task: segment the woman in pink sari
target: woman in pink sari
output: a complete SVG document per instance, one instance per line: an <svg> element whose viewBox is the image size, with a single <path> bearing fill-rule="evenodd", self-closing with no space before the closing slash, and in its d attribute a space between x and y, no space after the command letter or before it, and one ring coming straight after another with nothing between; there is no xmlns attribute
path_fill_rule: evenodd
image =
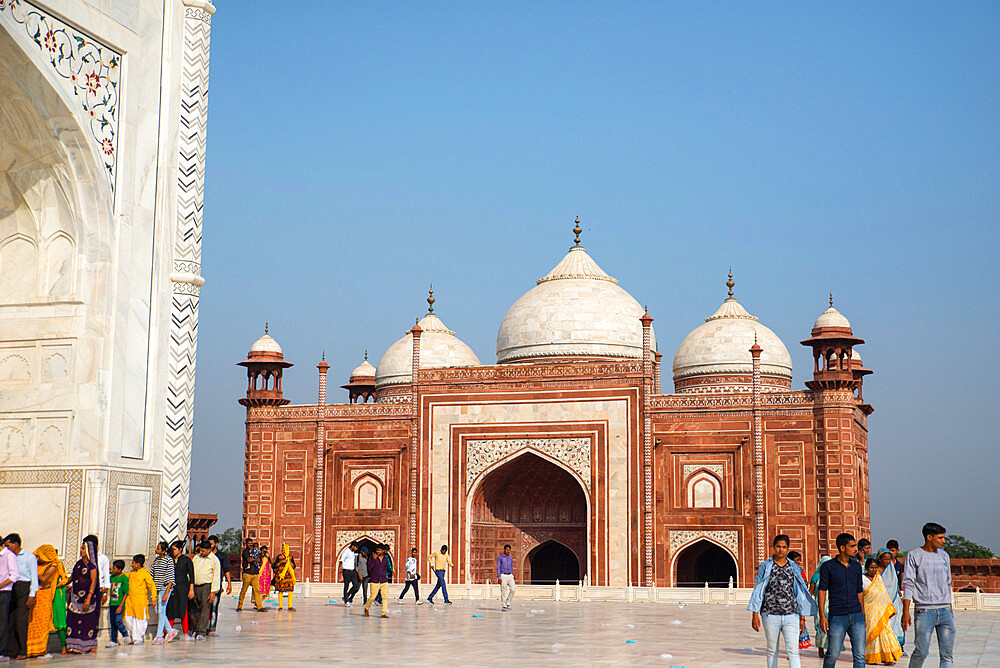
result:
<svg viewBox="0 0 1000 668"><path fill-rule="evenodd" d="M262 598L268 598L270 593L273 575L273 573L267 547L263 546L261 549L261 555L262 559L261 563L259 580L260 584L260 589Z"/></svg>

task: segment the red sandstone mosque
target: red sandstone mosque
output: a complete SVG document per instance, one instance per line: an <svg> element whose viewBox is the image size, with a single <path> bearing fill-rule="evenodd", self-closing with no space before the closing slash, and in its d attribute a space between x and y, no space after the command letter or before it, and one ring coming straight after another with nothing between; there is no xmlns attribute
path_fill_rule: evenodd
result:
<svg viewBox="0 0 1000 668"><path fill-rule="evenodd" d="M751 585L756 565L770 553L770 536L785 532L812 568L842 530L869 536L867 420L873 409L862 399L863 368L849 320L830 304L801 344L811 349L815 371L805 390L791 389L792 359L784 343L734 298L731 272L727 299L683 340L673 359L673 393L664 393L652 317L581 247L577 220L575 246L505 313L498 332L496 364L484 364L435 313L432 292L427 313L372 366L365 357L344 386L349 403L327 404L327 362L318 363L318 403L292 406L282 395L282 371L289 366L278 343L265 332L240 365L247 369L244 516L244 533L273 544L287 542L304 567L301 576L328 583L337 580L337 555L352 540L388 543L398 570L413 546L423 555L448 543L456 566L448 581L480 583L495 579L494 560L506 542L514 546L516 579L522 583L587 580L593 585L634 586Z"/></svg>

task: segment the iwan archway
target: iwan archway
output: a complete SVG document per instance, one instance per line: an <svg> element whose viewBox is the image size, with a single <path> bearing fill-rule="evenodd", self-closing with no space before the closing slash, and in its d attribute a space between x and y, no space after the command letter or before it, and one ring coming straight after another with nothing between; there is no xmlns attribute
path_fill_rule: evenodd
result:
<svg viewBox="0 0 1000 668"><path fill-rule="evenodd" d="M730 552L717 544L704 538L687 546L675 558L675 585L682 587L703 587L707 582L710 587L727 587L731 578L737 584L737 564Z"/></svg>
<svg viewBox="0 0 1000 668"><path fill-rule="evenodd" d="M560 466L528 451L488 472L474 491L470 505L470 570L472 582L496 581L496 559L505 544L511 544L514 554L513 564L515 579L524 583L544 580L577 581L586 573L588 503L584 490L577 478Z"/></svg>

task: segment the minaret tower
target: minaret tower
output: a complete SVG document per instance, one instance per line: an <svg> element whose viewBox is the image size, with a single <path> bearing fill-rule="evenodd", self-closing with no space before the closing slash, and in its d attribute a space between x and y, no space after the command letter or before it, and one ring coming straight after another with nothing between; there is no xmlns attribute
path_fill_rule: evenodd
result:
<svg viewBox="0 0 1000 668"><path fill-rule="evenodd" d="M290 403L289 399L282 398L282 371L294 364L284 361L282 350L277 341L268 334L269 327L265 323L265 334L251 346L247 359L237 364L247 368L248 383L246 397L239 400L240 404L248 408L264 406L281 406Z"/></svg>

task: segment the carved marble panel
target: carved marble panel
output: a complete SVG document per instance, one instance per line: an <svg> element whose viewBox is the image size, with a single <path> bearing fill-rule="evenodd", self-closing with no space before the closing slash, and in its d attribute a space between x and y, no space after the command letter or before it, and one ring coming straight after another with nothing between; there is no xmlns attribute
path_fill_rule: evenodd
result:
<svg viewBox="0 0 1000 668"><path fill-rule="evenodd" d="M471 488L476 479L492 465L517 452L534 450L544 454L562 463L579 475L589 492L591 487L591 438L523 438L511 439L466 440L467 489Z"/></svg>
<svg viewBox="0 0 1000 668"><path fill-rule="evenodd" d="M703 538L709 539L729 549L738 560L739 554L739 539L738 532L734 530L705 530L701 531L685 530L669 530L669 547L671 555L675 554L681 549L691 543Z"/></svg>
<svg viewBox="0 0 1000 668"><path fill-rule="evenodd" d="M395 551L396 541L396 529L373 529L371 530L341 530L336 532L336 554L340 555L344 548L353 541L364 538L368 538L377 542L389 545L391 553Z"/></svg>

